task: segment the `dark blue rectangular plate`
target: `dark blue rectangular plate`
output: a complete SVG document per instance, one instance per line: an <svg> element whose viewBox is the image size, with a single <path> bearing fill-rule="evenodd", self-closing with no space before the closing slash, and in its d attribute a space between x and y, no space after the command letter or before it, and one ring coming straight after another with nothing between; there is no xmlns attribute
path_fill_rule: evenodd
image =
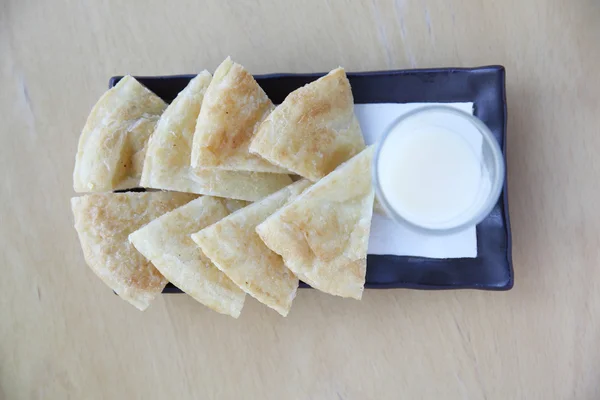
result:
<svg viewBox="0 0 600 400"><path fill-rule="evenodd" d="M476 227L478 252L477 258L443 259L388 255L369 255L367 261L366 288L457 289L508 290L513 286L513 272L511 256L511 238L508 208L508 199L505 181L503 193L490 215ZM489 66L477 68L450 68L349 73L355 103L473 102L476 116L490 128L502 148L506 163L506 117L505 72L503 66ZM312 74L273 74L256 76L256 80L274 103L281 103L290 92L325 74ZM171 102L195 75L171 76L135 77L143 84L167 102ZM170 283L163 291L169 293L181 292ZM109 87L114 86L122 77L110 78Z"/></svg>

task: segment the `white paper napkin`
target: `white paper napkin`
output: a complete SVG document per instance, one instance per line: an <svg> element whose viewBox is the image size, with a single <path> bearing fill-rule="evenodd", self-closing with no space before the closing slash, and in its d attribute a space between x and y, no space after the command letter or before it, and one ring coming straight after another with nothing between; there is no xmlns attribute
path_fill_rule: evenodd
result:
<svg viewBox="0 0 600 400"><path fill-rule="evenodd" d="M477 258L477 242L475 226L458 233L445 236L434 236L418 233L397 224L388 218L374 213L371 227L368 254L379 254L415 256L434 258ZM427 105L435 105L431 103L411 103L407 104L389 103L377 103L375 104L355 104L355 112L360 124L367 145L375 143L391 123L400 116L419 107ZM473 114L473 103L442 103L446 105Z"/></svg>

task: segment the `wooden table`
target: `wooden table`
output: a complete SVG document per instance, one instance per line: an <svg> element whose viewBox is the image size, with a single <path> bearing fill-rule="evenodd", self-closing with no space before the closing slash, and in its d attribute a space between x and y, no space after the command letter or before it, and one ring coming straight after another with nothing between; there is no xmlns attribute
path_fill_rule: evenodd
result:
<svg viewBox="0 0 600 400"><path fill-rule="evenodd" d="M0 3L0 195L1 202L0 399L126 399L552 399L600 399L600 214L599 210L600 155L600 3L595 0L480 1L476 0L370 1L307 0L299 1L29 1L5 0ZM94 102L103 92L111 75L127 73L141 75L191 73L215 67L229 54L254 73L326 71L340 65L351 71L423 67L501 64L507 67L509 116L508 153L509 192L514 241L515 289L504 293L470 291L420 292L407 290L367 291L361 303L302 289L287 319L249 299L239 321L213 313L184 295L164 295L143 314L113 295L85 265L72 223L69 200L73 194L71 177L79 133Z"/></svg>

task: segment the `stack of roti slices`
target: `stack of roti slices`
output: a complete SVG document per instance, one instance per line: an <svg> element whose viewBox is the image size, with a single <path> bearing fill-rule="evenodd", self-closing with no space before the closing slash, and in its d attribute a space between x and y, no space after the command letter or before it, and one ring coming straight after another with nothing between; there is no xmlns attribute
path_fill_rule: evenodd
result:
<svg viewBox="0 0 600 400"><path fill-rule="evenodd" d="M212 75L206 70L195 76L169 105L129 75L98 99L81 133L73 177L75 192L89 193L71 200L77 230L87 264L117 295L143 311L169 281L198 302L215 311L238 318L247 294L285 317L290 311L300 280L323 292L360 300L365 282L366 256L374 197L371 181L372 148L366 148L353 108L352 91L342 67L290 93L282 103L275 107L262 88L244 67L227 58Z"/></svg>

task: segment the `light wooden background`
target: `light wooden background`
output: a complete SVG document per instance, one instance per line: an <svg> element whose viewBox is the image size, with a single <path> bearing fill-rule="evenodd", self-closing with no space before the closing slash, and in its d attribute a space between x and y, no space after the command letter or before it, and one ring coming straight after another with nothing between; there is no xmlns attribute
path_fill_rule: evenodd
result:
<svg viewBox="0 0 600 400"><path fill-rule="evenodd" d="M0 399L188 399L600 399L600 173L600 2L593 0L422 0L184 1L0 0L0 270ZM115 296L85 266L73 226L68 200L73 194L71 176L79 132L92 105L105 89L110 76L116 74L173 74L212 70L229 54L254 73L325 71L341 65L352 71L399 68L501 64L507 67L509 114L509 183L516 286L509 293L461 292L367 291L362 302L338 299L313 291L301 291L287 320L250 299L239 321L213 313L182 295L163 296L142 314Z"/></svg>

